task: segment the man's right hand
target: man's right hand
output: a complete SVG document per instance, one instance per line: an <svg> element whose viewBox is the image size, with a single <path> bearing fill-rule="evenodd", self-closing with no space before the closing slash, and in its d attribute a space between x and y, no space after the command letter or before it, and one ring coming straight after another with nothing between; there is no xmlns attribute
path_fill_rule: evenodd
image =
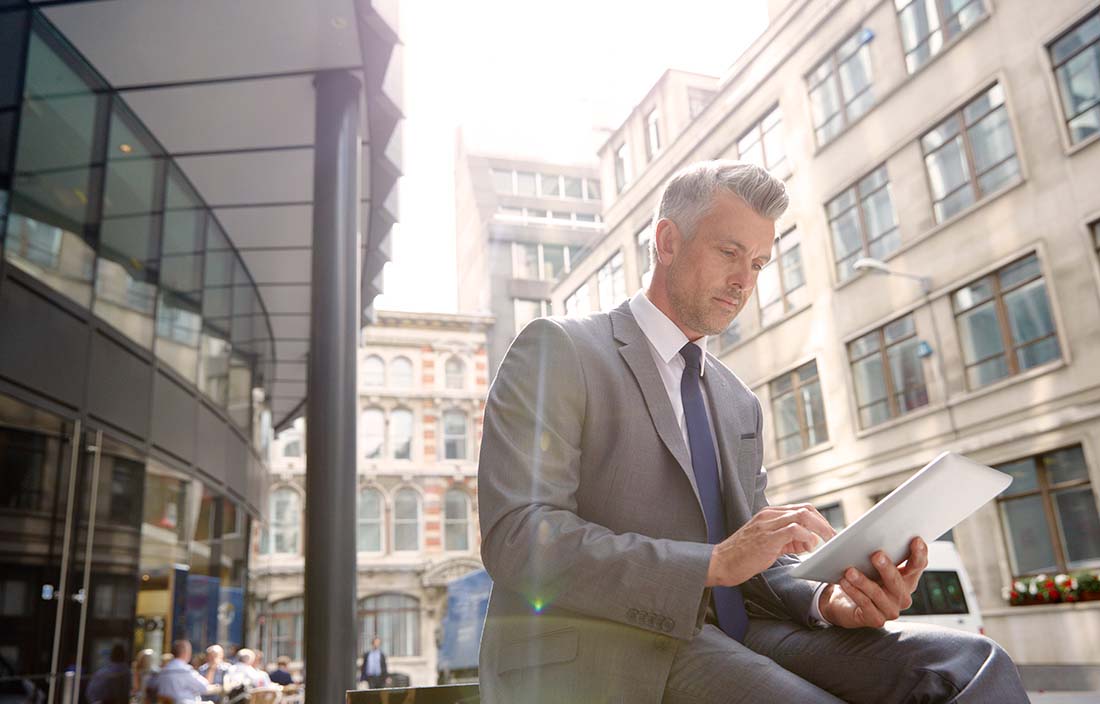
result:
<svg viewBox="0 0 1100 704"><path fill-rule="evenodd" d="M810 504L767 506L756 514L736 532L714 547L709 564L706 586L736 586L769 568L781 554L808 552L816 546L818 537L827 541L836 534L826 519Z"/></svg>

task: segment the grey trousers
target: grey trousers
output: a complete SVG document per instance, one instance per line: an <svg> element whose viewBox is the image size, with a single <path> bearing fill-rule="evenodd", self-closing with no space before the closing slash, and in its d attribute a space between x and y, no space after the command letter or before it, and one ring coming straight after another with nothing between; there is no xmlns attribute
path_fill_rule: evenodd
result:
<svg viewBox="0 0 1100 704"><path fill-rule="evenodd" d="M788 621L751 619L744 645L733 640L709 623L693 640L680 643L664 692L664 704L687 704L749 702L863 702L881 704L892 702L938 702L1022 704L1029 702L1013 661L995 642L982 636L920 624L892 622L882 629L810 629Z"/></svg>

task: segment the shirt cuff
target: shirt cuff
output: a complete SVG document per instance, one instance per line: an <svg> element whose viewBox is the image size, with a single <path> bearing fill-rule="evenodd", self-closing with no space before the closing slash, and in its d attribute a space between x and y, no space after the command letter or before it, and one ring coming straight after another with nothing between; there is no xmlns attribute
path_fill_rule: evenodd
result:
<svg viewBox="0 0 1100 704"><path fill-rule="evenodd" d="M833 625L825 619L820 610L819 601L822 593L828 585L825 583L821 583L814 592L809 611L809 618L811 623L816 626L823 627L829 627Z"/></svg>

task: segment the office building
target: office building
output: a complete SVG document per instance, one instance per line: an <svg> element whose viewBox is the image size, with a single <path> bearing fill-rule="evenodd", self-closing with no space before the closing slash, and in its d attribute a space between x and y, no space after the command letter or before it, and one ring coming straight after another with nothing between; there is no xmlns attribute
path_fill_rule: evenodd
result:
<svg viewBox="0 0 1100 704"><path fill-rule="evenodd" d="M837 526L848 524L942 450L954 449L1013 475L1012 487L959 526L951 535L975 584L987 634L1008 648L1033 687L1091 689L1100 686L1100 601L1010 605L1015 582L1100 567L1100 363L1100 190L1094 186L1100 169L1100 7L1090 1L1039 4L975 0L967 2L797 2L771 2L770 26L728 70L709 105L643 168L628 170L622 190L605 189L605 238L555 286L550 298L556 314L614 306L638 289L648 268L653 212L662 184L680 167L701 159L736 158L761 164L786 181L792 205L778 224L772 262L760 273L754 296L731 327L708 344L755 391L764 406L769 499L774 503L812 501ZM600 152L603 175L620 171L619 153L646 153L637 110ZM961 609L953 584L930 582L917 607Z"/></svg>
<svg viewBox="0 0 1100 704"><path fill-rule="evenodd" d="M491 315L495 321L489 340L490 378L494 373L515 334L531 319L548 314L552 283L579 264L586 247L603 232L601 218L601 186L595 165L567 165L467 153L465 145L459 139L456 160L456 208L458 311L465 313Z"/></svg>

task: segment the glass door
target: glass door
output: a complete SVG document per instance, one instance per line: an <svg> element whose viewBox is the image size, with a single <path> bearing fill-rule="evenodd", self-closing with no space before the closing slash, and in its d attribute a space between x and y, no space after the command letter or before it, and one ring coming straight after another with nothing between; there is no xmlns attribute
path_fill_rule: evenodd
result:
<svg viewBox="0 0 1100 704"><path fill-rule="evenodd" d="M125 687L128 692L134 633L134 616L139 582L139 561L144 473L144 461L137 451L98 430L84 432L77 475L77 498L70 519L72 539L67 594L62 611L62 622L57 643L60 689L50 701L66 704L88 701L89 690L97 700Z"/></svg>
<svg viewBox="0 0 1100 704"><path fill-rule="evenodd" d="M76 704L87 700L88 687L96 680L127 678L134 635L133 617L138 590L144 467L141 454L97 430L83 430L80 422L51 414L0 394L0 538L0 700L50 704Z"/></svg>
<svg viewBox="0 0 1100 704"><path fill-rule="evenodd" d="M58 648L65 595L71 593L73 576L70 571L73 526L69 519L79 498L74 477L79 460L79 447L72 441L81 434L80 423L60 417L0 394L0 506L0 700L12 697L18 701L45 702L54 695L59 658Z"/></svg>

